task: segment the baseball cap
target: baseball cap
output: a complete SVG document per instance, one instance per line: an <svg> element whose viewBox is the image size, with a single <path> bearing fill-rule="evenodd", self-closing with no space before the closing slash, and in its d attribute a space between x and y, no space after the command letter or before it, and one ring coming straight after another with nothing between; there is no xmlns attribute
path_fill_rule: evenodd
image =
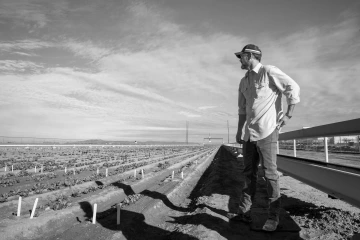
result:
<svg viewBox="0 0 360 240"><path fill-rule="evenodd" d="M249 44L247 45L243 48L241 52L238 52L234 54L239 58L241 58L241 55L245 53L253 53L257 54L262 55L262 53L259 47L253 44Z"/></svg>

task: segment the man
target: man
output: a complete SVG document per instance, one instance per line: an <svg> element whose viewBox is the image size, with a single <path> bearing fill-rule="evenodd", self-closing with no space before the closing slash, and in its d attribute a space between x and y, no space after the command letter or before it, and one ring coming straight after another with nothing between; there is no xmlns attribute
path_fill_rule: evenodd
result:
<svg viewBox="0 0 360 240"><path fill-rule="evenodd" d="M295 104L300 103L300 88L296 82L276 67L272 66L265 66L260 63L262 55L261 50L256 45L248 44L240 52L234 53L240 60L242 69L247 70L247 72L241 80L239 87L238 104L239 116L238 129L236 137L238 143L243 144L243 148L245 184L241 196L239 210L237 214L229 214L229 219L251 222L250 210L256 191L256 183L258 166L260 162L264 171L267 188L269 206L268 213L268 218L262 229L266 231L275 231L279 223L280 201L280 197L279 176L277 170L276 160L278 135L281 128L288 123L292 116ZM286 97L288 106L285 114L283 113L282 104L282 94Z"/></svg>

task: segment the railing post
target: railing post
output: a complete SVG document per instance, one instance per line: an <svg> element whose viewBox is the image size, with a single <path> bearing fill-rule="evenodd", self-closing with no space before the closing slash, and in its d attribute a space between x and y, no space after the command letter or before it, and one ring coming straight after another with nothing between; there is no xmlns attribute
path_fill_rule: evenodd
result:
<svg viewBox="0 0 360 240"><path fill-rule="evenodd" d="M328 155L328 143L327 142L328 138L326 137L324 137L324 147L325 155L325 159L327 163L329 162Z"/></svg>
<svg viewBox="0 0 360 240"><path fill-rule="evenodd" d="M295 158L296 156L296 141L294 138L293 142L294 156Z"/></svg>

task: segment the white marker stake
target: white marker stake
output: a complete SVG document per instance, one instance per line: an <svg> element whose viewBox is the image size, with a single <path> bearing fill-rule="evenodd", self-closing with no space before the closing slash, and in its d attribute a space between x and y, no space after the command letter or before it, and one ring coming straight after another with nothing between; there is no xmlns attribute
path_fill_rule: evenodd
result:
<svg viewBox="0 0 360 240"><path fill-rule="evenodd" d="M184 179L183 170L181 173L181 178Z"/></svg>
<svg viewBox="0 0 360 240"><path fill-rule="evenodd" d="M108 168L106 168L106 177L108 177Z"/></svg>
<svg viewBox="0 0 360 240"><path fill-rule="evenodd" d="M174 179L174 171L172 171L172 179Z"/></svg>
<svg viewBox="0 0 360 240"><path fill-rule="evenodd" d="M120 223L120 206L118 203L117 208L117 225L121 224Z"/></svg>
<svg viewBox="0 0 360 240"><path fill-rule="evenodd" d="M75 169L74 167L73 171L73 175L75 175L76 174Z"/></svg>
<svg viewBox="0 0 360 240"><path fill-rule="evenodd" d="M97 176L99 173L99 168L97 168Z"/></svg>
<svg viewBox="0 0 360 240"><path fill-rule="evenodd" d="M93 219L92 223L95 224L96 224L96 217L97 209L97 205L95 202L93 210Z"/></svg>
<svg viewBox="0 0 360 240"><path fill-rule="evenodd" d="M38 198L36 198L33 208L31 214L30 219L33 219L35 212L38 201Z"/></svg>
<svg viewBox="0 0 360 240"><path fill-rule="evenodd" d="M5 173L7 170L7 166L5 164Z"/></svg>
<svg viewBox="0 0 360 240"><path fill-rule="evenodd" d="M197 166L198 162L196 159L196 164Z"/></svg>
<svg viewBox="0 0 360 240"><path fill-rule="evenodd" d="M144 171L145 170L141 169L142 179L144 179Z"/></svg>
<svg viewBox="0 0 360 240"><path fill-rule="evenodd" d="M136 168L134 171L134 178L136 178Z"/></svg>
<svg viewBox="0 0 360 240"><path fill-rule="evenodd" d="M21 208L21 204L22 198L20 195L19 199L17 212L17 216L20 216Z"/></svg>
<svg viewBox="0 0 360 240"><path fill-rule="evenodd" d="M65 175L67 172L67 167L65 167Z"/></svg>
<svg viewBox="0 0 360 240"><path fill-rule="evenodd" d="M35 167L35 174L36 172L36 165Z"/></svg>

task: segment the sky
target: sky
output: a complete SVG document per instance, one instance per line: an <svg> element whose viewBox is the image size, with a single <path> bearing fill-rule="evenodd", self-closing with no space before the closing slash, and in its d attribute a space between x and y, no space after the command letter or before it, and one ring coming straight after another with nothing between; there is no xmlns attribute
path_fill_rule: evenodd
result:
<svg viewBox="0 0 360 240"><path fill-rule="evenodd" d="M250 43L258 45L263 53L262 64L276 66L295 80L301 88L300 103L296 105L292 120L282 129L283 132L358 118L360 114L360 5L358 1L301 0L220 0L106 0L0 0L0 136L147 141L173 141L184 142L186 138L186 121L189 122L189 142L200 142L210 135L228 141L227 120L230 128L229 135L230 143L235 141L238 117L237 109L238 85L245 73L234 54Z"/></svg>

